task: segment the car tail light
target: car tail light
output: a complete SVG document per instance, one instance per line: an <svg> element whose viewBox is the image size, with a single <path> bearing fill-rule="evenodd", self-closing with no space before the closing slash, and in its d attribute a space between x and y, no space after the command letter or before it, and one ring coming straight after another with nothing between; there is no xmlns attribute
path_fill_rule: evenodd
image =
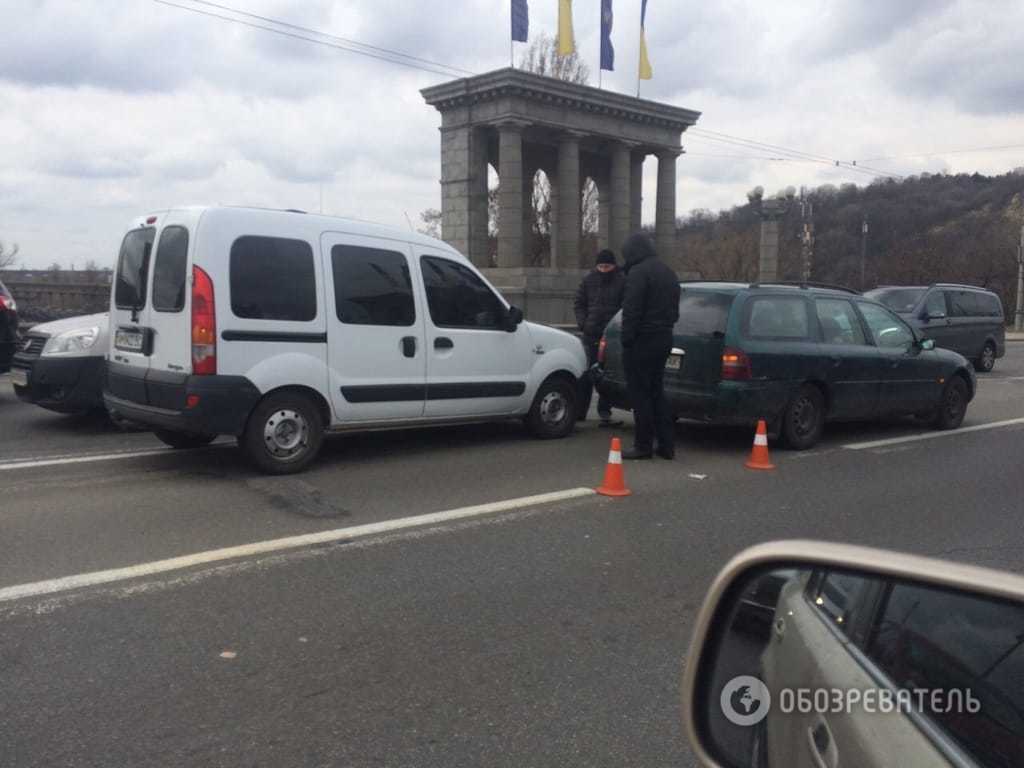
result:
<svg viewBox="0 0 1024 768"><path fill-rule="evenodd" d="M217 371L216 346L216 329L214 287L209 275L198 266L193 266L193 277L191 315L192 366L194 375L214 375Z"/></svg>
<svg viewBox="0 0 1024 768"><path fill-rule="evenodd" d="M752 378L751 361L745 352L741 350L727 347L723 350L721 368L721 380L749 380Z"/></svg>
<svg viewBox="0 0 1024 768"><path fill-rule="evenodd" d="M0 294L0 309L8 311L17 311L16 303L13 298Z"/></svg>
<svg viewBox="0 0 1024 768"><path fill-rule="evenodd" d="M607 345L607 339L603 334L599 342L597 353L597 362L604 364L605 360Z"/></svg>

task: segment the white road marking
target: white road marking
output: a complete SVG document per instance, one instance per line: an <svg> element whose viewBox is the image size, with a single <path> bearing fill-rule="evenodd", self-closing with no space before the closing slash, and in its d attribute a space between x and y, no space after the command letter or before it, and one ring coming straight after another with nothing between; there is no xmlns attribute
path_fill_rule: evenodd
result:
<svg viewBox="0 0 1024 768"><path fill-rule="evenodd" d="M183 449L175 449L170 447L139 450L125 450L102 453L84 454L69 454L50 456L19 458L0 461L0 471L5 471L21 469L118 460L159 455L165 455L170 453L185 454L228 446L231 442L217 442L201 448Z"/></svg>
<svg viewBox="0 0 1024 768"><path fill-rule="evenodd" d="M379 522L258 542L118 568L52 579L8 587L0 589L0 603L154 575L232 559L243 558L387 533L409 528L427 526L593 495L595 491L590 488L576 488Z"/></svg>
<svg viewBox="0 0 1024 768"><path fill-rule="evenodd" d="M1024 425L1024 417L974 425L953 430L943 431L935 431L900 437L848 444L841 446L845 449L854 450L867 450L892 445L917 441L933 439L973 432L1017 425Z"/></svg>

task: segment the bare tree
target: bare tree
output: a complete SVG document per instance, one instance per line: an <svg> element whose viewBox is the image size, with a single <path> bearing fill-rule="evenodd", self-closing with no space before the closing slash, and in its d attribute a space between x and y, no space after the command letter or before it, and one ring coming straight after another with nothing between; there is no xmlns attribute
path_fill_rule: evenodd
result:
<svg viewBox="0 0 1024 768"><path fill-rule="evenodd" d="M441 226L442 222L442 213L439 209L428 208L420 213L420 218L423 225L416 230L421 234L440 239L442 232Z"/></svg>
<svg viewBox="0 0 1024 768"><path fill-rule="evenodd" d="M83 270L89 272L97 272L101 269L98 263L95 259L88 259L85 263Z"/></svg>
<svg viewBox="0 0 1024 768"><path fill-rule="evenodd" d="M19 247L16 243L8 247L2 242L0 242L0 270L11 268L15 265L19 251Z"/></svg>
<svg viewBox="0 0 1024 768"><path fill-rule="evenodd" d="M557 39L547 34L541 34L533 40L522 57L520 67L527 71L565 81L580 84L588 84L590 75L590 69L575 51L568 56L560 56L558 52Z"/></svg>

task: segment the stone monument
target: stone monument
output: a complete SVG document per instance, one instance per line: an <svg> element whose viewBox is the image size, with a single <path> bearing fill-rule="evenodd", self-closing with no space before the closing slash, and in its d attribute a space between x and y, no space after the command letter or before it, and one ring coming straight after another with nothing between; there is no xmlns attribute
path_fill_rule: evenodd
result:
<svg viewBox="0 0 1024 768"><path fill-rule="evenodd" d="M597 185L599 197L599 247L611 246L617 253L627 234L640 229L643 160L650 154L659 158L655 233L659 250L667 255L674 250L676 233L676 158L682 153L681 134L700 118L697 112L508 68L423 89L423 99L441 113L442 238L468 257L508 299L519 306L531 320L554 324L574 324L571 298L587 264L581 263L582 216L581 207L583 184L588 177ZM539 168L547 175L551 189L552 216L550 265L531 267L525 257L533 226L533 180ZM493 265L488 248L488 166L495 167L499 177L497 258Z"/></svg>

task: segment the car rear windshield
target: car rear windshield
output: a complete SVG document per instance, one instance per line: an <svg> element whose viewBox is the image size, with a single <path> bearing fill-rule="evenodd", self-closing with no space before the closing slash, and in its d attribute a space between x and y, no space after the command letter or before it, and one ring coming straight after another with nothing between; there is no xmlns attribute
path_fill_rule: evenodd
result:
<svg viewBox="0 0 1024 768"><path fill-rule="evenodd" d="M925 292L924 288L897 288L895 289L883 289L867 292L865 296L881 303L899 313L911 313Z"/></svg>
<svg viewBox="0 0 1024 768"><path fill-rule="evenodd" d="M676 327L682 335L700 337L709 337L717 334L724 335L730 310L735 295L696 290L688 290L684 288L679 302L679 320Z"/></svg>
<svg viewBox="0 0 1024 768"><path fill-rule="evenodd" d="M119 253L115 293L115 303L118 309L143 309L146 303L146 290L150 258L156 230L151 227L132 230L125 236Z"/></svg>

